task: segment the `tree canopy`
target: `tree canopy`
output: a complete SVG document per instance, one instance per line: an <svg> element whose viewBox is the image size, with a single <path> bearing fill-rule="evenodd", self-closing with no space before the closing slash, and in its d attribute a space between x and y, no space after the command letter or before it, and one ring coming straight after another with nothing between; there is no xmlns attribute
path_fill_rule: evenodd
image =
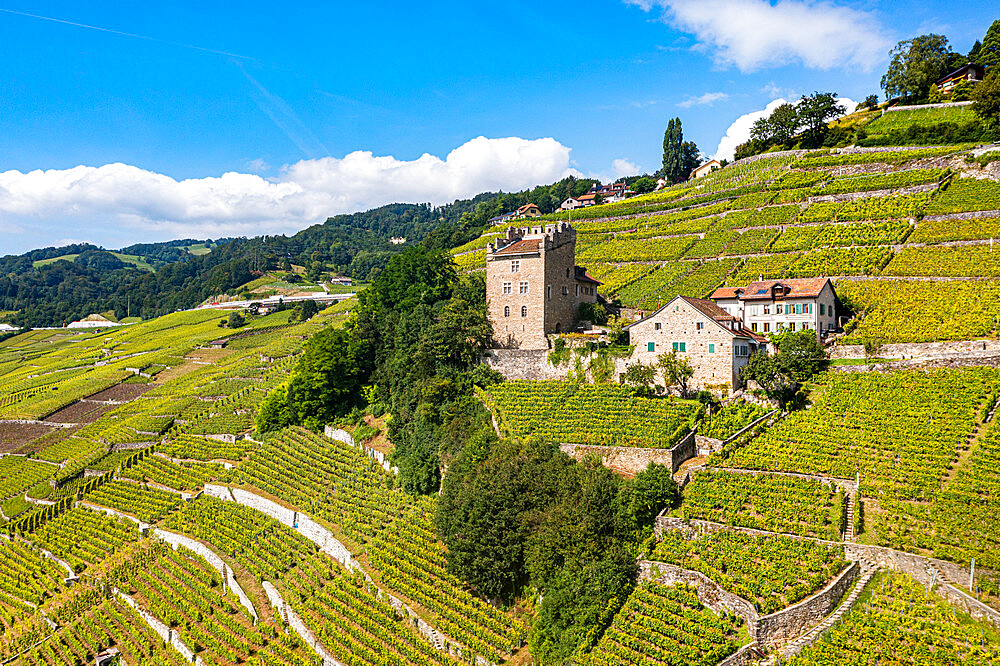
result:
<svg viewBox="0 0 1000 666"><path fill-rule="evenodd" d="M684 141L681 119L677 117L669 120L664 134L661 176L674 183L683 181L690 177L691 171L698 166L700 162L698 149L695 143Z"/></svg>
<svg viewBox="0 0 1000 666"><path fill-rule="evenodd" d="M880 81L887 98L902 96L908 98L922 98L926 96L932 84L949 71L952 62L948 38L943 35L928 34L901 41L890 51L890 63L887 71Z"/></svg>

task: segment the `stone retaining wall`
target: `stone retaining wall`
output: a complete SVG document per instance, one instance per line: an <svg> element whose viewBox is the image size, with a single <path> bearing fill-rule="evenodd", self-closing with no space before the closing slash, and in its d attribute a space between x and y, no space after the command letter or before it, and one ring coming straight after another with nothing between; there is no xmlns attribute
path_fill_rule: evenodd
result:
<svg viewBox="0 0 1000 666"><path fill-rule="evenodd" d="M883 345L879 353L879 357L896 359L933 358L944 358L950 356L977 353L1000 353L1000 340L987 339L978 340L913 343L896 343ZM836 345L830 351L830 359L865 359L863 345Z"/></svg>
<svg viewBox="0 0 1000 666"><path fill-rule="evenodd" d="M279 615L304 642L321 657L323 666L346 666L333 657L289 605L285 602L276 588L269 581L264 581L262 584L269 601L277 611Z"/></svg>
<svg viewBox="0 0 1000 666"><path fill-rule="evenodd" d="M991 218L1000 217L1000 210L990 210L986 211L974 211L958 213L931 215L926 216L922 219L926 221L966 220L984 218Z"/></svg>
<svg viewBox="0 0 1000 666"><path fill-rule="evenodd" d="M898 105L887 108L884 112L887 113L898 111L918 110L932 108L942 108L961 107L970 105L974 103L973 101L962 101L958 102L947 102L927 104L917 105Z"/></svg>
<svg viewBox="0 0 1000 666"><path fill-rule="evenodd" d="M134 609L136 612L161 639L175 649L188 662L193 663L197 666L203 666L204 662L200 656L196 656L192 650L181 640L178 634L154 616L140 607L134 599L115 587L113 591L115 596Z"/></svg>
<svg viewBox="0 0 1000 666"><path fill-rule="evenodd" d="M834 203L854 201L864 199L900 195L906 195L932 191L938 188L939 183L935 182L898 188L885 189L812 196L808 197L808 203Z"/></svg>
<svg viewBox="0 0 1000 666"><path fill-rule="evenodd" d="M639 581L652 580L668 585L682 583L696 588L699 601L706 607L721 615L726 613L739 615L746 621L751 632L751 638L755 636L756 623L759 616L753 604L749 601L727 591L714 581L699 572L688 570L672 564L654 561L640 560L638 564L640 569L639 574Z"/></svg>
<svg viewBox="0 0 1000 666"><path fill-rule="evenodd" d="M846 559L850 561L864 561L878 568L889 569L909 575L923 585L929 587L934 583L934 592L974 618L1000 627L1000 612L977 600L953 585L942 576L934 573L937 560L884 547L845 542L837 542L782 533L780 536L805 541L817 542L843 547ZM694 519L686 520L661 515L655 519L654 532L658 535L669 529L678 529L704 533L722 530L727 530L765 536L777 536L775 532L732 526Z"/></svg>
<svg viewBox="0 0 1000 666"><path fill-rule="evenodd" d="M859 576L861 567L858 562L854 562L821 590L809 597L780 611L758 618L756 630L756 640L759 645L766 647L773 647L787 642L800 635L817 624L834 610Z"/></svg>
<svg viewBox="0 0 1000 666"><path fill-rule="evenodd" d="M256 624L259 618L256 610L252 602L236 579L231 568L210 548L199 541L179 534L154 527L153 535L170 545L176 550L180 545L200 556L214 569L222 575L228 588L236 595L241 605L247 609Z"/></svg>
<svg viewBox="0 0 1000 666"><path fill-rule="evenodd" d="M675 447L667 449L590 445L567 443L560 444L560 450L577 460L581 460L588 454L597 455L606 467L631 474L637 474L645 469L652 462L669 466L674 474L681 464L695 455L696 451L695 433L687 434Z"/></svg>
<svg viewBox="0 0 1000 666"><path fill-rule="evenodd" d="M716 467L703 467L702 469L710 473L714 470L722 472L737 473L750 475L781 476L816 480L830 484L839 490L843 490L849 494L853 494L857 492L858 484L856 480L799 473L754 470L738 468Z"/></svg>
<svg viewBox="0 0 1000 666"><path fill-rule="evenodd" d="M386 471L398 475L399 471L398 467L391 465L386 455L381 451L363 444L357 444L350 432L328 425L324 429L324 434L332 439L339 441L353 447L362 449L367 456L375 460Z"/></svg>
<svg viewBox="0 0 1000 666"><path fill-rule="evenodd" d="M569 363L559 366L554 366L548 363L548 350L506 349L493 349L487 351L484 357L485 363L509 380L565 380L573 366Z"/></svg>
<svg viewBox="0 0 1000 666"><path fill-rule="evenodd" d="M356 565L350 552L330 531L305 515L243 489L220 486L213 484L205 484L205 493L218 498L235 502L264 514L297 531L314 543L325 553L334 558L350 571L354 570Z"/></svg>

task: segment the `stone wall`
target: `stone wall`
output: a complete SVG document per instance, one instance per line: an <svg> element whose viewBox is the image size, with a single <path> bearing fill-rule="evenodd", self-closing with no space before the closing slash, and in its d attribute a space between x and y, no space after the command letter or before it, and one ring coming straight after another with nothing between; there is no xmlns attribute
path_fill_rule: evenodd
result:
<svg viewBox="0 0 1000 666"><path fill-rule="evenodd" d="M200 556L214 569L222 575L229 590L236 595L241 605L248 610L253 619L255 624L258 620L258 614L251 600L236 579L231 568L210 548L199 541L179 534L154 527L153 535L172 546L176 550L180 545Z"/></svg>
<svg viewBox="0 0 1000 666"><path fill-rule="evenodd" d="M266 515L297 531L305 537L316 544L322 551L335 559L350 571L354 570L355 564L351 553L330 531L305 515L248 491L231 487L230 491L234 502L253 509ZM210 484L206 484L206 493L208 488Z"/></svg>
<svg viewBox="0 0 1000 666"><path fill-rule="evenodd" d="M352 435L347 431L328 425L324 429L324 434L332 439L346 444L352 447L361 448L369 458L374 459L385 471L396 474L399 473L398 467L391 465L387 457L383 452L363 444L357 444Z"/></svg>
<svg viewBox="0 0 1000 666"><path fill-rule="evenodd" d="M577 460L581 460L589 454L597 455L606 467L627 473L636 474L644 470L651 462L669 466L675 473L682 463L694 456L696 451L695 437L694 433L689 433L677 445L668 449L589 445L566 443L560 444L560 450Z"/></svg>
<svg viewBox="0 0 1000 666"><path fill-rule="evenodd" d="M926 359L943 358L959 355L1000 353L1000 340L974 340L970 341L961 341L889 344L883 345L879 353L879 357L897 359ZM864 359L864 349L862 345L836 345L830 351L830 359Z"/></svg>
<svg viewBox="0 0 1000 666"><path fill-rule="evenodd" d="M116 588L114 592L115 596L131 607L164 642L174 648L188 662L199 666L203 666L204 662L200 656L196 656L192 650L181 640L178 634L154 616L140 607L134 599Z"/></svg>
<svg viewBox="0 0 1000 666"><path fill-rule="evenodd" d="M504 376L507 380L562 380L567 378L569 372L573 366L570 362L557 367L548 363L548 349L493 349L487 351L484 358L485 363Z"/></svg>
<svg viewBox="0 0 1000 666"><path fill-rule="evenodd" d="M1000 210L990 210L986 211L975 211L958 213L931 215L922 218L927 221L966 220L984 218L991 218L1000 217Z"/></svg>
<svg viewBox="0 0 1000 666"><path fill-rule="evenodd" d="M980 602L949 582L940 571L935 572L939 561L913 554L882 547L848 542L836 542L787 534L781 535L798 540L824 543L843 547L846 560L857 562L865 562L872 567L897 571L910 576L926 587L934 586L933 591L947 601L978 620L1000 627L1000 612ZM775 536L775 532L732 526L701 520L682 520L661 514L654 521L654 532L660 536L664 530L679 529L705 533L721 530L737 531L756 535Z"/></svg>
<svg viewBox="0 0 1000 666"><path fill-rule="evenodd" d="M269 601L277 611L279 615L304 642L321 657L323 666L346 666L334 658L290 606L285 602L276 588L269 581L264 581L262 584Z"/></svg>
<svg viewBox="0 0 1000 666"><path fill-rule="evenodd" d="M666 563L644 560L639 560L639 581L652 580L668 585L682 583L696 588L699 601L706 607L720 614L727 613L739 615L746 621L753 637L758 616L756 609L751 602L727 591L703 574Z"/></svg>
<svg viewBox="0 0 1000 666"><path fill-rule="evenodd" d="M852 587L860 572L860 564L854 562L817 593L795 604L775 613L758 618L756 633L756 640L759 646L772 647L790 641L818 623L838 606L845 593Z"/></svg>
<svg viewBox="0 0 1000 666"><path fill-rule="evenodd" d="M915 194L923 192L929 192L938 188L938 182L906 187L845 193L837 194L812 196L808 198L808 203L817 203L846 202L864 199L900 195Z"/></svg>

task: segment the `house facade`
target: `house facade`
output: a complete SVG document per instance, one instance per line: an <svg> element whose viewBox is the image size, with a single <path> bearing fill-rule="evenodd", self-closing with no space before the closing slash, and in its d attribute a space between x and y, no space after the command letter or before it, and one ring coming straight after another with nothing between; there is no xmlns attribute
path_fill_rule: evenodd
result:
<svg viewBox="0 0 1000 666"><path fill-rule="evenodd" d="M744 287L724 287L717 289L710 297L727 314L732 316L753 333L765 335L786 330L799 331L809 329L815 331L820 338L837 328L836 295L830 278L816 278L758 281Z"/></svg>
<svg viewBox="0 0 1000 666"><path fill-rule="evenodd" d="M691 178L694 179L705 177L713 171L722 168L722 166L720 162L714 159L692 170L691 174Z"/></svg>
<svg viewBox="0 0 1000 666"><path fill-rule="evenodd" d="M948 74L937 81L936 84L942 94L950 94L959 83L966 81L977 83L983 80L985 69L981 64L969 63L962 67Z"/></svg>
<svg viewBox="0 0 1000 666"><path fill-rule="evenodd" d="M548 349L547 334L572 331L577 326L579 305L597 302L597 288L601 283L586 274L585 269L575 265L576 232L566 221L555 224L509 229L506 236L487 245L486 268L486 285L490 319L496 341L500 346L527 349Z"/></svg>
<svg viewBox="0 0 1000 666"><path fill-rule="evenodd" d="M696 391L704 389L716 392L728 392L742 387L740 371L747 363L752 353L766 346L766 340L745 329L739 320L708 300L679 296L646 317L627 327L630 343L635 347L629 362L655 363L661 354L674 351L689 362L694 371L689 388Z"/></svg>

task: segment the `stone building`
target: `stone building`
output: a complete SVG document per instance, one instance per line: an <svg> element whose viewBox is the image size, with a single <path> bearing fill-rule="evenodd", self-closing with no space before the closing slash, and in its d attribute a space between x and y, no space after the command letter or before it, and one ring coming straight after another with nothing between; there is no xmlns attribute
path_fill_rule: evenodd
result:
<svg viewBox="0 0 1000 666"><path fill-rule="evenodd" d="M487 245L486 268L486 284L489 312L496 342L501 346L525 349L544 349L548 347L547 334L573 331L578 322L579 306L583 303L596 303L599 282L587 275L585 269L575 265L576 232L567 222L555 224L509 229L507 236Z"/></svg>
<svg viewBox="0 0 1000 666"><path fill-rule="evenodd" d="M836 307L836 295L830 278L813 278L761 281L751 283L746 287L721 287L710 296L721 308L738 320L752 332L764 335L783 330L815 330L820 338L837 328Z"/></svg>
<svg viewBox="0 0 1000 666"><path fill-rule="evenodd" d="M746 365L752 353L766 346L766 340L745 329L740 321L711 301L676 295L671 301L646 317L627 327L630 343L635 347L629 362L655 363L661 354L672 351L687 359L695 371L688 388L696 391L706 389L716 392L729 391L741 388L740 369Z"/></svg>

